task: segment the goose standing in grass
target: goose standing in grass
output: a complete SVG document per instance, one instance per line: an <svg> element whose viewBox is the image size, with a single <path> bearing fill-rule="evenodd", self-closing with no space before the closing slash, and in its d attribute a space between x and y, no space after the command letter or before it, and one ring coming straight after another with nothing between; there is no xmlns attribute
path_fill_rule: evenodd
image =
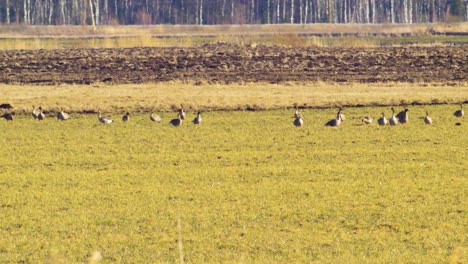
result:
<svg viewBox="0 0 468 264"><path fill-rule="evenodd" d="M303 126L303 117L302 115L298 113L297 116L295 113L295 117L293 123L293 124L295 127L299 127Z"/></svg>
<svg viewBox="0 0 468 264"><path fill-rule="evenodd" d="M343 109L341 106L339 109L340 110L340 114L338 115L340 115L340 119L341 121L345 121L346 120L346 116L341 112Z"/></svg>
<svg viewBox="0 0 468 264"><path fill-rule="evenodd" d="M388 120L386 119L385 114L386 113L382 112L382 117L380 117L377 121L380 126L384 126L388 124Z"/></svg>
<svg viewBox="0 0 468 264"><path fill-rule="evenodd" d="M294 105L295 109L294 116L292 117L297 118L301 117L301 115L298 109L297 105Z"/></svg>
<svg viewBox="0 0 468 264"><path fill-rule="evenodd" d="M39 109L39 112L37 118L39 120L44 120L45 118L45 113L44 115L43 110L41 106L37 109Z"/></svg>
<svg viewBox="0 0 468 264"><path fill-rule="evenodd" d="M456 117L464 117L464 115L463 104L460 104L460 109L456 111L455 111L453 115Z"/></svg>
<svg viewBox="0 0 468 264"><path fill-rule="evenodd" d="M180 113L177 116L177 118L171 120L170 123L172 125L176 127L180 126L182 122L182 119Z"/></svg>
<svg viewBox="0 0 468 264"><path fill-rule="evenodd" d="M13 121L13 117L14 113L6 113L1 116L0 117L1 117L8 121Z"/></svg>
<svg viewBox="0 0 468 264"><path fill-rule="evenodd" d="M389 120L389 124L393 126L398 124L398 122L399 122L397 117L395 117L395 112L393 107L391 108L392 112L392 116Z"/></svg>
<svg viewBox="0 0 468 264"><path fill-rule="evenodd" d="M159 115L154 115L153 111L150 115L150 120L154 122L160 122L162 119L163 118Z"/></svg>
<svg viewBox="0 0 468 264"><path fill-rule="evenodd" d="M130 113L129 112L125 112L127 113L122 116L122 121L125 122L129 121L129 117Z"/></svg>
<svg viewBox="0 0 468 264"><path fill-rule="evenodd" d="M426 115L424 119L425 124L430 125L432 125L433 122L431 117L429 117L428 111L426 111Z"/></svg>
<svg viewBox="0 0 468 264"><path fill-rule="evenodd" d="M63 107L59 113L58 113L57 117L58 119L63 121L69 119L70 117L68 113L64 112L64 111Z"/></svg>
<svg viewBox="0 0 468 264"><path fill-rule="evenodd" d="M37 114L36 109L34 105L32 107L32 116L34 119L38 119L38 112Z"/></svg>
<svg viewBox="0 0 468 264"><path fill-rule="evenodd" d="M184 120L186 118L186 114L184 110L184 107L181 103L181 108L179 112L180 118L182 120Z"/></svg>
<svg viewBox="0 0 468 264"><path fill-rule="evenodd" d="M199 111L198 110L197 115L193 120L192 122L197 125L200 125L202 121L201 112Z"/></svg>
<svg viewBox="0 0 468 264"><path fill-rule="evenodd" d="M342 120L341 121L342 115L341 113L342 109L343 108L339 108L339 110L336 115L336 119L333 119L329 121L325 124L325 126L329 126L333 127L338 126L341 124Z"/></svg>
<svg viewBox="0 0 468 264"><path fill-rule="evenodd" d="M98 115L98 119L100 123L105 124L109 124L113 123L113 120L109 118L102 117L101 112L99 112Z"/></svg>
<svg viewBox="0 0 468 264"><path fill-rule="evenodd" d="M369 116L365 116L362 120L363 123L368 124L366 125L372 124L373 120L373 118Z"/></svg>
<svg viewBox="0 0 468 264"><path fill-rule="evenodd" d="M408 122L409 120L408 112L409 110L406 106L404 110L404 111L399 112L396 117L397 117L398 121L402 124L404 124Z"/></svg>

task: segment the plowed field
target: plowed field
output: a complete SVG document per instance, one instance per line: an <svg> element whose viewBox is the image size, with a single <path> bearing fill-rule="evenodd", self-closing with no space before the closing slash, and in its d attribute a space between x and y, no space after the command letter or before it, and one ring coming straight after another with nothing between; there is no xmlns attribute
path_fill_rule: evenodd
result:
<svg viewBox="0 0 468 264"><path fill-rule="evenodd" d="M223 83L248 82L320 81L341 82L388 82L392 81L407 82L455 82L468 80L468 46L456 47L409 47L387 48L291 48L236 45L223 43L191 48L142 48L120 49L76 49L26 51L28 50L0 51L0 82L5 83L57 84L62 83L88 84L98 82L125 83L139 83L178 80L194 82Z"/></svg>

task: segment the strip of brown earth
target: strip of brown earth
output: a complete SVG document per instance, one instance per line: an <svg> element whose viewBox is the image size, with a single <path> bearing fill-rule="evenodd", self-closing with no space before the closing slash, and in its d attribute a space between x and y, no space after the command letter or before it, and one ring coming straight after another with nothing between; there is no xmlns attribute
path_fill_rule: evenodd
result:
<svg viewBox="0 0 468 264"><path fill-rule="evenodd" d="M17 51L0 51L0 83L38 84L58 84L62 83L87 84L100 82L119 83L140 83L178 81L201 83L228 83L261 82L280 83L294 81L361 82L365 83L386 82L468 82L468 46L452 47L370 48L290 48L225 44L212 44L191 48L142 48L120 49L84 49Z"/></svg>

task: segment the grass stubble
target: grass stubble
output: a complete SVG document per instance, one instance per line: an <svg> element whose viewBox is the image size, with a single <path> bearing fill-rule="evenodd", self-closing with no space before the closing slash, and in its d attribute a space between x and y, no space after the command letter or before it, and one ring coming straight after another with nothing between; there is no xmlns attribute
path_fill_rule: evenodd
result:
<svg viewBox="0 0 468 264"><path fill-rule="evenodd" d="M163 113L163 123L151 123L147 113L134 113L128 123L121 123L118 108L105 104L110 100L100 93L92 104L112 113L117 122L108 126L99 124L95 115L73 115L71 120L63 122L49 118L43 122L35 121L28 115L17 115L14 122L0 121L2 132L0 140L0 213L0 263L49 261L56 263L81 262L98 258L104 263L123 262L143 263L152 262L248 262L419 263L466 263L466 229L467 152L468 146L466 122L451 115L459 107L452 105L410 106L410 124L393 127L365 126L360 121L363 115L372 115L375 119L384 110L390 116L389 107L375 107L344 108L347 119L338 129L327 128L322 125L336 114L336 109L303 109L305 126L296 130L292 125L292 112L281 107L271 111L207 111L203 113L204 123L199 127L185 121L180 128L169 127L168 122L175 114ZM57 89L53 87L36 87L38 93L29 99L26 86L24 96L5 95L16 105L27 107L41 99L50 106L58 98L72 96L48 91L49 97L41 97L41 89ZM225 101L212 100L222 105L243 105L252 98L262 98L274 102L277 89L261 96L255 95L255 88L232 87L234 94L240 94L236 89L247 91L243 101L237 102L224 91ZM434 120L434 126L424 125L422 118L427 109ZM466 98L466 89L458 87L459 94L449 100L458 101ZM91 103L82 103L76 97L71 108L78 110ZM162 103L168 100L167 92L154 92ZM127 98L128 108L141 98L133 91L134 98ZM185 101L176 96L174 101L187 103L189 95L179 90L178 95L186 94ZM297 98L279 99L285 105ZM427 91L427 99L441 98ZM355 97L356 102L374 93ZM203 93L203 88L195 87L192 91ZM295 92L295 86L284 93ZM188 120L195 114L190 110Z"/></svg>

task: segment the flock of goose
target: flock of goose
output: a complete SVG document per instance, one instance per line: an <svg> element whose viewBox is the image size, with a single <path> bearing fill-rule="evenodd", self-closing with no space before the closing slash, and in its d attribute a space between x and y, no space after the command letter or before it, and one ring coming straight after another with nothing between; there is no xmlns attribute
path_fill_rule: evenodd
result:
<svg viewBox="0 0 468 264"><path fill-rule="evenodd" d="M408 123L409 119L409 114L408 116L409 109L405 106L404 110L395 115L395 110L392 106L391 110L393 115L388 119L386 118L385 113L382 112L382 116L377 120L378 125L382 126L389 125L393 126L395 125ZM345 119L345 115L341 112L344 110L340 107L336 115L336 118L329 120L324 126L336 127L340 125ZM295 108L293 125L297 127L301 127L304 123L302 114L296 106ZM455 111L453 114L456 117L463 117L464 115L463 104L460 104L460 109ZM433 121L429 114L426 110L426 115L423 120L425 124L432 125ZM366 116L362 118L362 122L368 125L373 123L374 119L370 116ZM461 125L458 122L457 125Z"/></svg>
<svg viewBox="0 0 468 264"><path fill-rule="evenodd" d="M377 120L378 125L382 126L389 125L393 126L395 125L408 123L409 119L408 114L409 110L406 106L404 110L395 115L395 109L391 107L392 115L389 119L386 118L385 113L382 112L382 116ZM345 115L341 112L344 110L340 107L335 118L328 121L325 126L335 127L340 126L342 122L346 119ZM182 104L182 106L178 111L177 118L170 120L169 124L176 127L180 126L186 118L186 113ZM303 115L299 110L297 106L295 106L293 125L296 127L304 126ZM32 109L32 118L39 120L44 120L46 117L41 106L37 110L33 104ZM102 116L101 112L98 112L98 121L103 124L110 124L114 122L111 118ZM57 115L57 119L64 121L70 119L70 115L62 109ZM202 122L201 112L199 110L196 116L192 121L193 124L200 125ZM452 114L456 117L463 117L464 115L463 104L460 104L460 109L456 111ZM154 122L158 122L162 121L162 117L151 112L150 116L150 120ZM433 121L426 110L426 115L423 120L425 124L431 125ZM368 124L372 124L374 120L371 116L365 116L362 120L363 123ZM5 113L1 117L12 122L14 113ZM122 121L127 123L130 119L130 113L128 112L122 116ZM458 126L461 123L457 123Z"/></svg>
<svg viewBox="0 0 468 264"><path fill-rule="evenodd" d="M186 114L184 109L182 104L182 106L178 112L177 118L173 119L169 122L172 125L177 127L181 125L182 121L186 119ZM41 106L37 109L33 104L31 114L34 119L40 120L44 120L46 117ZM102 112L98 112L98 121L103 124L110 124L115 121L109 117L103 117L101 113ZM64 111L63 107L57 115L57 119L64 121L70 119L70 115ZM202 121L201 113L202 112L198 111L197 116L191 121L197 125L201 125ZM151 112L150 116L150 120L154 122L158 122L162 121L162 117ZM13 121L14 113L9 112L2 115L1 117L8 121ZM122 117L122 122L128 122L130 119L130 113L126 112Z"/></svg>
<svg viewBox="0 0 468 264"><path fill-rule="evenodd" d="M186 114L184 109L182 104L182 106L178 112L177 117L178 118L172 119L169 123L172 125L176 127L180 126L182 123L182 121L186 119ZM98 115L98 121L103 124L110 124L114 122L111 118L102 117L101 112L99 112ZM201 112L199 110L196 117L191 122L197 125L200 125L202 121ZM162 121L162 117L160 115L156 115L152 112L150 115L150 120L154 122L158 122ZM128 122L130 118L130 113L128 112L122 116L122 121L124 122Z"/></svg>

